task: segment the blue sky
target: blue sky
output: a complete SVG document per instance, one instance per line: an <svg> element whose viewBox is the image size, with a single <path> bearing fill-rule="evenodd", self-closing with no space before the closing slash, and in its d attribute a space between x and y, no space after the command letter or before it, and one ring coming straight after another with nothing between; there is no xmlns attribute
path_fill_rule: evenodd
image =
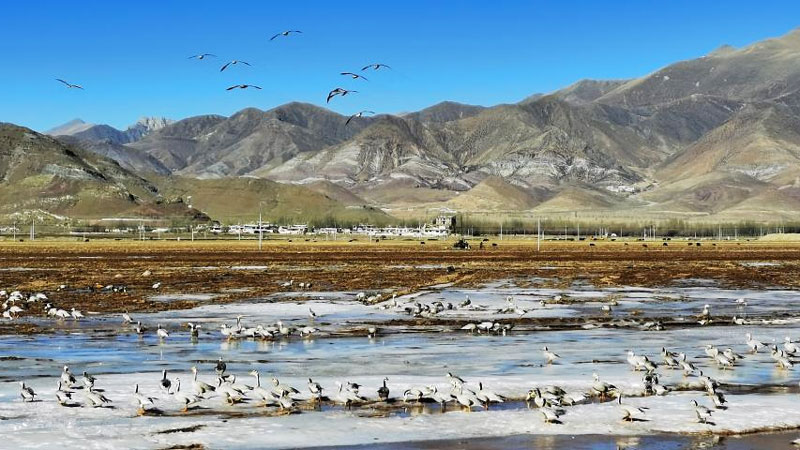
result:
<svg viewBox="0 0 800 450"><path fill-rule="evenodd" d="M444 100L486 105L518 101L532 93L552 91L582 78L626 78L640 76L672 62L700 56L725 43L738 46L783 34L800 25L800 2L706 1L570 1L337 1L142 1L10 2L3 5L0 22L0 120L44 130L74 118L124 128L141 116L162 116L177 119L200 114L230 114L249 106L266 109L294 100L324 105L326 93L336 86L358 89L361 93L331 101L330 108L347 115L363 109L392 113L416 110ZM365 73L370 82L344 78L338 72L357 69L373 61L392 65L393 71ZM229 58L252 62L253 67L233 67L220 74L219 67ZM261 91L224 91L229 85L248 82L265 88ZM269 36L285 29L300 29L304 34L270 42ZM53 79L60 78L85 86L86 91L66 90ZM220 58L202 61L188 60L188 56L201 52L216 53Z"/></svg>

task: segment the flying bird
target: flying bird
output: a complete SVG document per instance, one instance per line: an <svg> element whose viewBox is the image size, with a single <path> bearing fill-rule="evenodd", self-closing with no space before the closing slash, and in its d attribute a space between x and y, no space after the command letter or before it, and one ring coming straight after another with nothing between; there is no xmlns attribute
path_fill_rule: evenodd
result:
<svg viewBox="0 0 800 450"><path fill-rule="evenodd" d="M364 110L350 116L347 120L345 124L346 127L350 122L352 120L355 118L359 118L363 117L364 114L375 114L375 112L373 111L368 110Z"/></svg>
<svg viewBox="0 0 800 450"><path fill-rule="evenodd" d="M71 89L75 88L83 90L84 88L81 86L76 84L72 84L62 79L55 79L58 81L64 84L67 88Z"/></svg>
<svg viewBox="0 0 800 450"><path fill-rule="evenodd" d="M368 81L369 80L365 77L355 73L351 72L341 72L340 74L342 75L349 76L353 79L362 79L366 81Z"/></svg>
<svg viewBox="0 0 800 450"><path fill-rule="evenodd" d="M258 86L254 85L246 84L242 84L238 85L235 85L230 87L225 90L230 91L234 89L242 89L253 88L261 90L262 88Z"/></svg>
<svg viewBox="0 0 800 450"><path fill-rule="evenodd" d="M332 98L338 95L345 96L351 93L357 93L358 91L353 90L349 90L342 88L338 87L331 91L330 91L327 97L326 103L329 103Z"/></svg>
<svg viewBox="0 0 800 450"><path fill-rule="evenodd" d="M361 70L363 71L369 69L378 70L382 68L392 69L391 68L391 67L385 64L379 63L374 63L363 67Z"/></svg>
<svg viewBox="0 0 800 450"><path fill-rule="evenodd" d="M302 34L302 31L296 30L288 30L276 34L270 38L270 42L280 36L288 37L291 33L297 33Z"/></svg>
<svg viewBox="0 0 800 450"><path fill-rule="evenodd" d="M208 53L204 53L202 54L194 55L189 57L188 59L195 59L202 60L208 57L216 57L216 55Z"/></svg>
<svg viewBox="0 0 800 450"><path fill-rule="evenodd" d="M234 60L227 63L221 67L220 72L224 71L227 68L232 65L243 64L248 65L246 66L250 66L252 65L246 62L247 61Z"/></svg>

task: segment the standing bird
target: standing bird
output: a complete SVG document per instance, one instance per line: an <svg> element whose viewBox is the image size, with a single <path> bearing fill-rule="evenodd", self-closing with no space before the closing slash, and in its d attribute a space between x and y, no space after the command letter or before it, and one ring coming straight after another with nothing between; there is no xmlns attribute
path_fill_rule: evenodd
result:
<svg viewBox="0 0 800 450"><path fill-rule="evenodd" d="M377 391L379 399L384 402L388 400L389 396L389 390L386 384L388 380L388 378L384 378L382 384L382 386Z"/></svg>
<svg viewBox="0 0 800 450"><path fill-rule="evenodd" d="M317 315L309 306L308 311L309 318L313 320L316 319Z"/></svg>
<svg viewBox="0 0 800 450"><path fill-rule="evenodd" d="M20 380L20 394L23 402L33 402L36 394L32 388L26 386L24 382Z"/></svg>
<svg viewBox="0 0 800 450"><path fill-rule="evenodd" d="M194 55L189 57L188 59L195 59L202 60L208 57L216 57L216 55L208 53L201 53L203 54Z"/></svg>
<svg viewBox="0 0 800 450"><path fill-rule="evenodd" d="M262 88L256 85L244 84L241 84L232 86L226 88L226 91L230 91L236 89L245 89L252 88L256 89L261 90Z"/></svg>
<svg viewBox="0 0 800 450"><path fill-rule="evenodd" d="M560 358L561 357L557 354L549 350L547 346L545 346L542 351L545 358L547 364L551 364L556 360Z"/></svg>
<svg viewBox="0 0 800 450"><path fill-rule="evenodd" d="M347 120L345 124L346 127L354 118L362 118L364 114L369 114L374 115L375 113L374 111L368 110L364 110L350 116Z"/></svg>
<svg viewBox="0 0 800 450"><path fill-rule="evenodd" d="M392 69L391 68L391 67L385 64L379 63L374 63L365 66L360 70L364 71L368 69L378 70L382 68Z"/></svg>
<svg viewBox="0 0 800 450"><path fill-rule="evenodd" d="M77 310L73 307L72 309L71 307L71 311L70 315L76 320L78 320L85 317L84 316L81 312L82 311Z"/></svg>
<svg viewBox="0 0 800 450"><path fill-rule="evenodd" d="M315 382L310 378L308 380L308 386L309 392L318 400L316 401L321 401L322 394L323 392L323 388L319 383Z"/></svg>
<svg viewBox="0 0 800 450"><path fill-rule="evenodd" d="M232 65L243 64L248 66L252 65L248 63L245 61L237 60L233 60L221 66L220 72L224 71L227 68Z"/></svg>
<svg viewBox="0 0 800 450"><path fill-rule="evenodd" d="M84 371L82 380L86 388L86 389L92 390L96 381L96 378L88 373L87 371Z"/></svg>
<svg viewBox="0 0 800 450"><path fill-rule="evenodd" d="M167 377L167 370L163 369L165 370L162 370L162 378L159 383L160 387L167 393L169 394L172 386L172 382Z"/></svg>
<svg viewBox="0 0 800 450"><path fill-rule="evenodd" d="M75 377L70 371L69 366L65 365L62 372L61 377L61 381L65 387L70 388L76 381Z"/></svg>
<svg viewBox="0 0 800 450"><path fill-rule="evenodd" d="M291 34L293 33L298 34L302 34L302 31L298 30L288 30L276 34L271 37L270 40L271 41L279 37L287 37Z"/></svg>
<svg viewBox="0 0 800 450"><path fill-rule="evenodd" d="M222 359L221 357L220 357L215 367L216 372L219 377L223 376L227 368L226 364Z"/></svg>
<svg viewBox="0 0 800 450"><path fill-rule="evenodd" d="M353 79L364 79L362 80L367 81L369 80L365 77L361 75L351 72L340 72L341 75L345 76L349 76Z"/></svg>
<svg viewBox="0 0 800 450"><path fill-rule="evenodd" d="M62 83L69 89L79 89L84 90L84 88L82 86L75 84L70 83L62 79L56 79L56 81L58 81Z"/></svg>
<svg viewBox="0 0 800 450"><path fill-rule="evenodd" d="M190 329L190 336L191 338L195 338L199 337L199 330L201 327L201 325L196 325L190 322L186 324Z"/></svg>
<svg viewBox="0 0 800 450"><path fill-rule="evenodd" d="M163 328L162 327L159 323L156 331L158 338L162 340L168 338L169 334L167 330Z"/></svg>
<svg viewBox="0 0 800 450"><path fill-rule="evenodd" d="M326 103L329 103L332 98L338 95L342 96L343 97L351 93L358 93L358 91L354 90L349 90L339 87L338 87L329 92L329 93L327 97Z"/></svg>
<svg viewBox="0 0 800 450"><path fill-rule="evenodd" d="M124 312L122 315L123 320L123 324L128 324L133 323L132 317L129 315L127 311L124 311Z"/></svg>

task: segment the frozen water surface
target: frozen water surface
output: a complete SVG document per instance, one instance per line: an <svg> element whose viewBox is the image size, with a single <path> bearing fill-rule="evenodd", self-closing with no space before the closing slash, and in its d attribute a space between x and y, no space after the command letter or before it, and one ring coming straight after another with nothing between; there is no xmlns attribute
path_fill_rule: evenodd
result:
<svg viewBox="0 0 800 450"><path fill-rule="evenodd" d="M159 448L197 443L212 448L246 448L350 445L520 435L602 435L641 436L657 433L736 433L800 427L800 408L796 407L800 369L779 369L766 350L752 355L744 343L747 331L764 343L781 345L785 336L800 340L798 292L785 290L728 290L709 284L688 283L660 289L625 288L599 289L585 283L572 285L569 289L518 288L508 281L471 289L441 286L397 298L397 306L366 305L356 300L356 292L289 292L239 303L205 305L189 310L133 315L151 328L141 337L116 316L93 316L80 322L66 321L52 335L0 336L0 430L7 448L50 448L55 441L63 448ZM327 402L318 410L310 406L306 381L310 376L335 397L337 380L362 383L361 394L373 400L384 376L395 399L407 388L435 385L440 391L449 392L446 372L458 374L475 390L478 383L510 399L504 404L466 412L451 403L443 413L437 405L417 405L397 400L390 405L372 403L349 410ZM256 401L230 406L215 394L188 412L158 387L161 369L182 380L182 392L191 391L191 366L199 367L200 379L213 384L215 363L220 357L227 361L228 372L238 374L236 385L253 384L252 368L262 372L262 384L269 387L271 375L299 389L298 408L291 414L275 415L276 409L259 406ZM713 317L746 316L748 325L702 326L672 326L662 331L643 331L637 327L594 326L547 330L516 329L505 335L470 334L459 329L462 321L509 321L517 315L496 313L508 305L508 296L532 318L601 318L600 305L616 300L611 317L621 321L668 317L693 323L705 304L710 305ZM659 367L660 383L677 389L665 396L642 397L642 372L633 371L625 360L628 349L661 363L660 347L684 353L701 371L719 381L730 408L713 412L712 425L697 423L691 399L712 407L696 374L686 378L682 371ZM593 372L625 393L624 404L649 407L640 422L624 423L617 402L594 402L565 408L560 424L545 424L540 412L521 401L529 388L559 385L573 395L591 390ZM97 377L96 387L113 401L113 408L61 407L53 396L62 365L69 364L77 377L85 370ZM245 327L282 321L294 327L313 326L321 330L309 340L294 336L269 341L248 339L226 340L219 331L220 324L233 325L239 315ZM439 301L457 306L429 319L440 326L413 327L395 320L414 320L403 309L415 303L428 304ZM733 369L723 370L703 352L705 343L732 350L744 356ZM138 416L131 397L135 382L146 395L155 396L161 415ZM40 396L39 401L24 404L19 398L19 380L25 380ZM189 321L202 324L200 338L192 340L184 324ZM542 347L546 345L561 356L554 364L545 364ZM172 334L162 342L152 333L159 322ZM381 332L373 340L366 337L366 327L377 324ZM84 394L79 389L74 396L76 404L85 404ZM456 307L469 295L471 308ZM170 298L201 298L188 292ZM318 316L313 322L308 316L309 306ZM744 297L747 307L735 304Z"/></svg>

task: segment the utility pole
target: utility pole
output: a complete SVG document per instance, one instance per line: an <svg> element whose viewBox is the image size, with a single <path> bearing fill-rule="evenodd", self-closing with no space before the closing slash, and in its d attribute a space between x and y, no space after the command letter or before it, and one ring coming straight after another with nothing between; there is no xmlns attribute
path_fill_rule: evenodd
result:
<svg viewBox="0 0 800 450"><path fill-rule="evenodd" d="M537 252L541 251L540 250L541 232L541 227L540 218L537 218Z"/></svg>

